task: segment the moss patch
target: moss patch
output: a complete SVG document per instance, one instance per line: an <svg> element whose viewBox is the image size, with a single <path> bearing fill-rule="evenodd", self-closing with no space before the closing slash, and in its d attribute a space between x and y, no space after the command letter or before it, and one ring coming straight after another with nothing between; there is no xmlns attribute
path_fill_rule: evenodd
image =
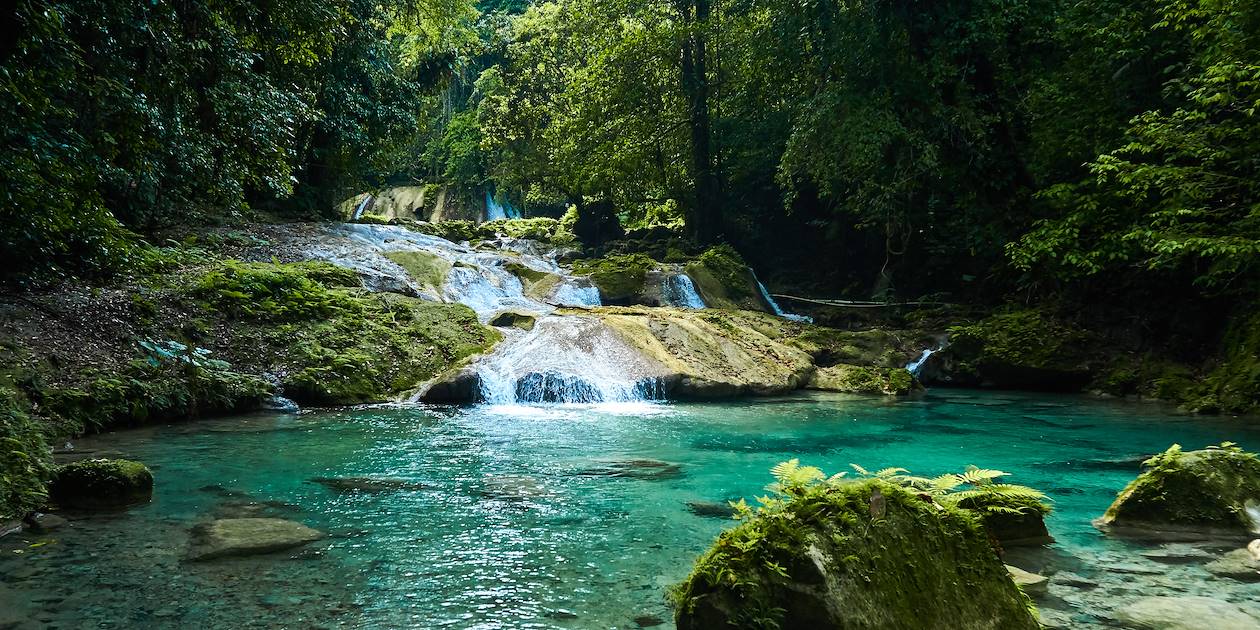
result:
<svg viewBox="0 0 1260 630"><path fill-rule="evenodd" d="M306 262L283 264L226 261L202 275L192 294L204 300L208 309L227 313L232 316L287 320L329 315L354 308L355 304L339 293L331 291L329 287L347 287L359 285L358 277L353 271L324 262Z"/></svg>
<svg viewBox="0 0 1260 630"><path fill-rule="evenodd" d="M647 271L655 267L656 262L644 254L627 254L625 255L612 255L602 258L577 261L573 266L573 273L580 275L588 275L601 293L601 297L606 304L629 304L634 302L637 297L643 293Z"/></svg>
<svg viewBox="0 0 1260 630"><path fill-rule="evenodd" d="M841 364L817 368L806 386L810 389L854 393L901 395L908 394L917 387L913 377L905 368L886 368Z"/></svg>
<svg viewBox="0 0 1260 630"><path fill-rule="evenodd" d="M698 291L708 307L716 308L758 310L768 309L755 285L755 281L747 265L735 250L728 245L723 244L709 249L687 262L685 268L686 272L692 279Z"/></svg>
<svg viewBox="0 0 1260 630"><path fill-rule="evenodd" d="M944 350L944 359L952 365L954 374L1002 387L1042 390L1077 390L1087 384L1090 378L1089 362L1093 339L1086 333L1051 318L1036 310L1023 310L994 315L973 324L949 328L950 346Z"/></svg>
<svg viewBox="0 0 1260 630"><path fill-rule="evenodd" d="M398 251L384 253L387 258L404 268L411 277L419 284L435 292L440 291L452 266L450 262L436 255L420 251Z"/></svg>
<svg viewBox="0 0 1260 630"><path fill-rule="evenodd" d="M1103 524L1116 527L1192 529L1249 533L1260 523L1253 523L1246 509L1247 504L1260 501L1260 458L1226 442L1203 450L1184 452L1178 444L1143 463L1145 470L1121 491L1102 519Z"/></svg>
<svg viewBox="0 0 1260 630"><path fill-rule="evenodd" d="M1038 628L1028 602L1008 576L977 520L965 511L933 503L883 480L795 482L780 477L779 496L768 500L739 526L720 535L714 545L698 560L691 575L674 592L679 630L726 627L839 628Z"/></svg>
<svg viewBox="0 0 1260 630"><path fill-rule="evenodd" d="M53 501L64 507L91 509L122 507L149 500L152 494L154 480L151 472L144 464L135 461L118 459L94 459L71 463L58 468L49 487L49 493Z"/></svg>

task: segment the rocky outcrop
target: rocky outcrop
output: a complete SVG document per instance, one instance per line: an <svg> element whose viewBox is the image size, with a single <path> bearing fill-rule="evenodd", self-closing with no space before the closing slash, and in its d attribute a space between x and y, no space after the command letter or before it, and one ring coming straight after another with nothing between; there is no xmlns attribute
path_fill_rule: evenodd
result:
<svg viewBox="0 0 1260 630"><path fill-rule="evenodd" d="M903 368L885 368L877 367L840 364L816 369L805 386L810 389L852 393L888 394L893 395L907 394L915 388L915 381L910 372Z"/></svg>
<svg viewBox="0 0 1260 630"><path fill-rule="evenodd" d="M78 509L115 509L149 501L152 496L154 481L152 473L142 462L118 459L93 459L79 461L64 465L57 469L49 488L49 498L62 507Z"/></svg>
<svg viewBox="0 0 1260 630"><path fill-rule="evenodd" d="M733 627L832 628L855 629L902 628L968 630L1037 630L1029 605L994 552L983 530L972 517L953 508L944 508L895 485L878 480L824 482L811 487L788 488L782 503L772 503L732 530L723 533L676 592L676 620L679 630Z"/></svg>
<svg viewBox="0 0 1260 630"><path fill-rule="evenodd" d="M789 342L800 326L767 314L747 311L693 310L603 307L589 311L626 340L644 356L664 367L669 397L678 398L707 399L752 394L762 395L780 393L799 388L807 382L814 369L809 354Z"/></svg>
<svg viewBox="0 0 1260 630"><path fill-rule="evenodd" d="M1260 527L1252 514L1260 502L1260 458L1228 443L1198 451L1184 451L1176 444L1163 453L1144 462L1144 471L1121 492L1098 523L1100 527L1122 533L1152 533L1200 535L1219 534L1244 536Z"/></svg>
<svg viewBox="0 0 1260 630"><path fill-rule="evenodd" d="M497 327L510 327L527 331L533 329L537 319L535 315L518 311L509 310L501 312L493 316L489 321L489 325Z"/></svg>
<svg viewBox="0 0 1260 630"><path fill-rule="evenodd" d="M932 365L923 375L929 382L963 386L980 386L1047 391L1077 391L1091 380L1089 349L1093 346L1085 333L1048 317L1037 311L1025 310L993 315L978 322L949 329L949 346L934 356Z"/></svg>
<svg viewBox="0 0 1260 630"><path fill-rule="evenodd" d="M323 533L299 523L279 518L228 518L198 525L193 529L187 559L194 561L203 561L227 557L260 555L298 547L323 538Z"/></svg>

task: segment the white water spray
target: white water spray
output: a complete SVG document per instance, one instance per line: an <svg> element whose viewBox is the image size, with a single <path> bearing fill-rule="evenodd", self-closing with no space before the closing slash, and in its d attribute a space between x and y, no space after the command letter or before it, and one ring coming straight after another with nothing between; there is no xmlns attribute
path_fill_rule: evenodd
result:
<svg viewBox="0 0 1260 630"><path fill-rule="evenodd" d="M754 271L753 277L763 299L770 307L775 315L789 320L807 323L811 323L815 320L811 317L803 315L785 312L772 297L768 290L756 276Z"/></svg>
<svg viewBox="0 0 1260 630"><path fill-rule="evenodd" d="M680 308L693 309L704 309L706 305L696 289L690 277L684 273L677 273L666 277L662 283L661 294L664 305Z"/></svg>

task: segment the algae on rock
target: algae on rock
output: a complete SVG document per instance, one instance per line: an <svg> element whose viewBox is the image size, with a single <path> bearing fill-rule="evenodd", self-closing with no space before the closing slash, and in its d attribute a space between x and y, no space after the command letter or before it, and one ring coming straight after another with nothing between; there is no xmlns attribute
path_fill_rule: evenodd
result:
<svg viewBox="0 0 1260 630"><path fill-rule="evenodd" d="M710 550L699 558L691 575L674 590L677 626L681 630L733 627L870 629L903 628L966 630L1036 630L1038 626L1029 602L1012 581L976 519L964 511L940 505L881 479L851 481L835 478L823 481L821 470L798 466L795 461L776 466L778 496L764 500L755 513L742 504L744 523L720 535Z"/></svg>
<svg viewBox="0 0 1260 630"><path fill-rule="evenodd" d="M118 459L94 459L75 462L61 466L56 471L49 487L50 498L60 506L81 509L100 509L117 508L148 501L152 495L154 480L152 473L144 464L135 461Z"/></svg>
<svg viewBox="0 0 1260 630"><path fill-rule="evenodd" d="M1260 505L1260 458L1229 443L1194 451L1183 451L1176 443L1166 451L1144 462L1144 471L1121 491L1100 521L1100 525L1122 531L1132 529L1150 531L1194 532L1204 534L1230 534L1245 535L1260 529L1260 524L1250 513Z"/></svg>

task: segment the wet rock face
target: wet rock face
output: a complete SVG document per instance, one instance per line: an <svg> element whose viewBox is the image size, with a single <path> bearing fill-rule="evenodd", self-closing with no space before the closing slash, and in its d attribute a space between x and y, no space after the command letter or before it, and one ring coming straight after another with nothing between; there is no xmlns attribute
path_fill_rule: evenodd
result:
<svg viewBox="0 0 1260 630"><path fill-rule="evenodd" d="M92 459L75 462L59 467L49 488L50 498L59 505L70 508L91 510L100 509L117 509L140 503L148 502L152 496L154 480L151 472L143 463L122 459Z"/></svg>
<svg viewBox="0 0 1260 630"><path fill-rule="evenodd" d="M1226 444L1202 450L1183 452L1178 444L1145 462L1145 470L1121 492L1099 522L1099 526L1120 533L1154 533L1247 535L1259 525L1251 514L1260 502L1260 459L1232 445Z"/></svg>
<svg viewBox="0 0 1260 630"><path fill-rule="evenodd" d="M203 561L226 557L259 555L293 548L324 538L324 533L296 522L275 518L232 518L219 520L195 526L191 535L188 559L192 561Z"/></svg>
<svg viewBox="0 0 1260 630"><path fill-rule="evenodd" d="M955 508L941 509L895 485L875 480L852 482L830 482L796 493L780 508L771 508L723 533L677 592L676 626L681 630L774 625L783 628L842 629L911 628L965 630L1036 630L1038 626L1021 594L975 520Z"/></svg>

